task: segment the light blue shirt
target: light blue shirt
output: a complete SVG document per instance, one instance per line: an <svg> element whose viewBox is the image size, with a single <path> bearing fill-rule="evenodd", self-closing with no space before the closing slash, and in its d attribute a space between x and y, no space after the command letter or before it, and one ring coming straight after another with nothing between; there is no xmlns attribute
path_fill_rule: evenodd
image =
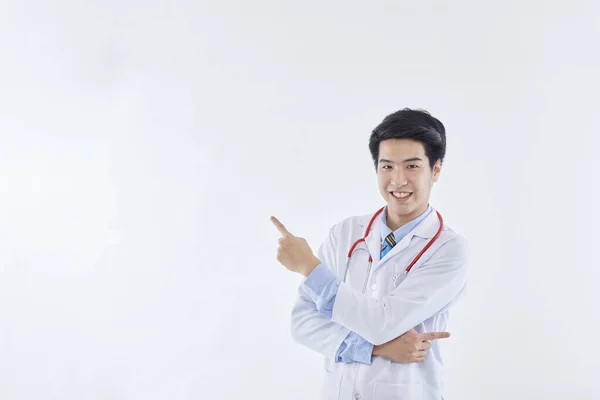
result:
<svg viewBox="0 0 600 400"><path fill-rule="evenodd" d="M320 263L307 278L302 286L304 290L314 302L318 311L324 316L331 319L336 296L339 285L336 278L327 266L322 263ZM351 331L346 337L338 350L335 361L346 363L358 362L371 365L372 353L374 345L355 333ZM426 218L433 211L430 205L427 210L418 217L394 231L394 235L396 243L400 242L403 238ZM392 231L387 225L387 205L380 220L381 244Z"/></svg>

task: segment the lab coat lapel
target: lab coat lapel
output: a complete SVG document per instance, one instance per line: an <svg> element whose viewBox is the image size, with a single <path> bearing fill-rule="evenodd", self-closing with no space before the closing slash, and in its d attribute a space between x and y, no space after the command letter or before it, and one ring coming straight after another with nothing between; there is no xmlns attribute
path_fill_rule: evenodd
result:
<svg viewBox="0 0 600 400"><path fill-rule="evenodd" d="M373 265L377 265L380 259L380 248L381 242L380 238L381 234L381 226L380 228L381 220L381 216L380 214L374 222L368 235L365 240L366 245L373 260Z"/></svg>
<svg viewBox="0 0 600 400"><path fill-rule="evenodd" d="M410 232L399 242L377 263L373 269L373 271L377 270L384 265L392 258L399 253L408 247L413 236L413 232Z"/></svg>
<svg viewBox="0 0 600 400"><path fill-rule="evenodd" d="M414 236L418 236L427 239L429 239L433 237L437 231L439 224L436 210L432 209L425 219L420 223L389 251L379 263L375 264L373 271L383 266L389 260L402 251L409 247L411 241Z"/></svg>

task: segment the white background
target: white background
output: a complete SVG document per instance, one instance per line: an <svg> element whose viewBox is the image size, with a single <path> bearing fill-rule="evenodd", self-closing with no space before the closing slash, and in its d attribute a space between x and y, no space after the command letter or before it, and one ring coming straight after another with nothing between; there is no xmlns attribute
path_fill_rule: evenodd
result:
<svg viewBox="0 0 600 400"><path fill-rule="evenodd" d="M448 156L431 201L452 228L471 241L472 263L468 295L451 316L451 338L445 341L447 400L597 399L600 346L598 227L599 70L600 6L594 1L433 2L269 1L0 1L0 399L315 399L322 379L322 358L291 340L288 317L301 276L286 271L275 259L278 235L268 216L277 215L291 231L306 238L315 250L332 225L347 216L370 213L382 205L367 144L370 131L388 114L403 107L426 108L447 126Z"/></svg>

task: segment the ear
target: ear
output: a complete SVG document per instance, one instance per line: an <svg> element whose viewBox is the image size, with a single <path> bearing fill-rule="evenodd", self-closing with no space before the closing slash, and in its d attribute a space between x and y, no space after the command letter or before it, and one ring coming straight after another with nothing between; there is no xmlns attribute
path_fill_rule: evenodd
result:
<svg viewBox="0 0 600 400"><path fill-rule="evenodd" d="M437 181L441 172L441 160L438 159L434 165L432 169L432 184Z"/></svg>

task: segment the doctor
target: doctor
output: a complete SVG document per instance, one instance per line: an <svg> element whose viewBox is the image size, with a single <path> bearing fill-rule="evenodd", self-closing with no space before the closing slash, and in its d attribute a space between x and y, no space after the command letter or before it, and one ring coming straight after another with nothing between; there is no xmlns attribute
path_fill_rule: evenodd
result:
<svg viewBox="0 0 600 400"><path fill-rule="evenodd" d="M438 400L443 398L443 364L437 339L450 336L445 332L450 309L463 295L467 280L467 242L442 222L442 216L429 205L430 190L439 177L446 147L445 129L442 123L425 111L404 109L387 116L370 135L369 146L376 170L380 192L387 205L376 213L347 218L335 225L315 256L305 240L292 234L274 217L270 218L281 233L277 259L285 267L306 277L299 289L297 300L292 312L292 336L300 343L322 354L325 359L325 377L320 399L383 400L387 399Z"/></svg>

